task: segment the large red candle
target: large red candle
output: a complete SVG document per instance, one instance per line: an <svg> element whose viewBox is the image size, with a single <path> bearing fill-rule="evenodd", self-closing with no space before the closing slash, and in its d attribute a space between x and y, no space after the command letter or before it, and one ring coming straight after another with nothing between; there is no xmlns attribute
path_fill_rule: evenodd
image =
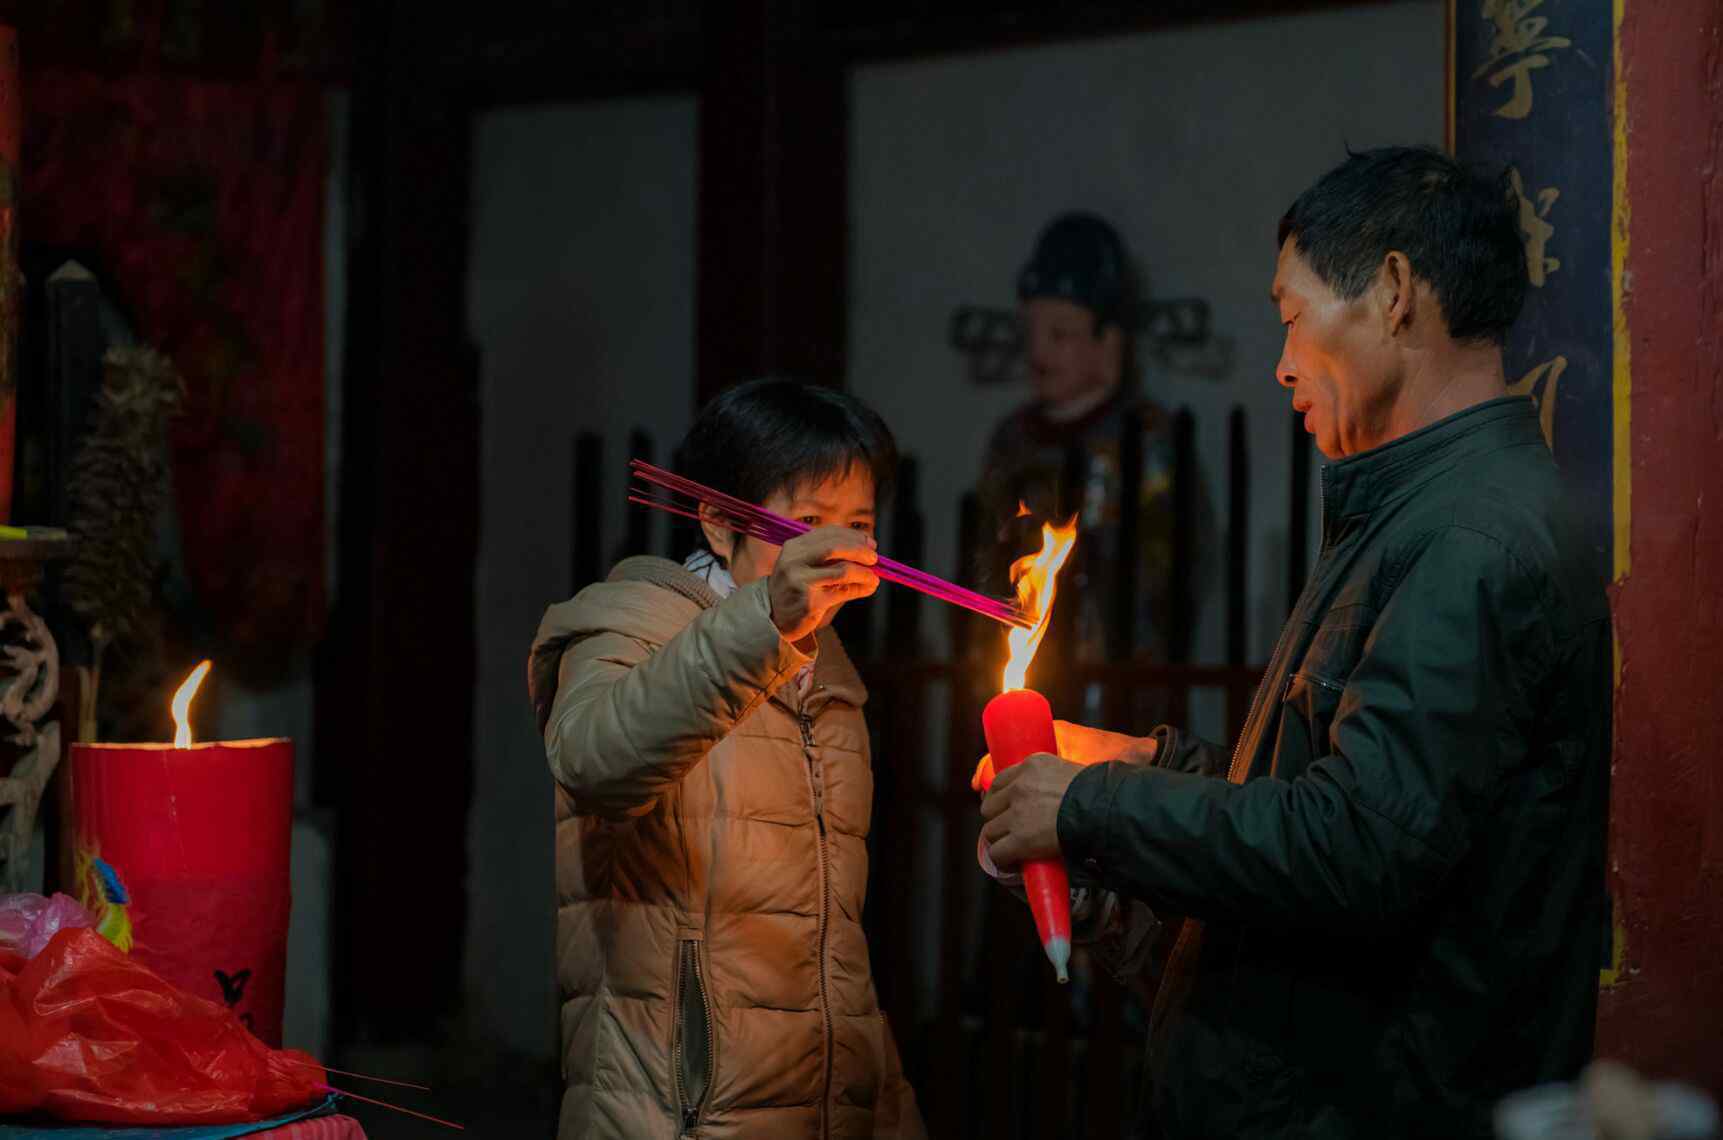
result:
<svg viewBox="0 0 1723 1140"><path fill-rule="evenodd" d="M288 739L264 739L191 744L73 744L70 751L75 820L76 892L98 919L98 930L180 988L231 1007L261 1040L275 1047L281 1044L287 927L290 907L290 855L293 793L293 746Z"/></svg>
<svg viewBox="0 0 1723 1140"><path fill-rule="evenodd" d="M1032 689L1010 689L989 701L983 712L984 731L996 774L1011 768L1034 753L1058 754L1050 705L1042 695ZM1027 896L1043 948L1061 983L1066 982L1071 947L1068 875L1062 858L1055 858L1026 861L1022 869Z"/></svg>

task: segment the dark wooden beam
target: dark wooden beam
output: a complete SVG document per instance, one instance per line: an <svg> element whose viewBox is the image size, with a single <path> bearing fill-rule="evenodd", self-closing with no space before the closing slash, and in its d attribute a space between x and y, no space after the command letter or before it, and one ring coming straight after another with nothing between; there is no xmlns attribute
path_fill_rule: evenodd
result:
<svg viewBox="0 0 1723 1140"><path fill-rule="evenodd" d="M703 90L712 41L756 23L759 3L703 4L698 0L494 0L456 10L457 31L446 21L425 21L415 66L428 84L453 93L476 108ZM18 27L28 65L114 72L147 70L229 80L300 75L336 85L356 81L354 26L368 7L329 0L259 0L245 4L212 4L204 0L55 0L0 0L0 22ZM972 0L936 5L900 0L857 5L803 3L773 3L773 12L792 16L771 28L775 43L835 60L840 65L1003 49L1069 40L1124 35L1196 23L1280 15L1303 10L1390 2L1386 0L1170 0L1154 4L1100 2L994 4Z"/></svg>
<svg viewBox="0 0 1723 1140"><path fill-rule="evenodd" d="M759 36L759 0L704 5L698 0L497 0L469 12L461 33L427 46L423 65L443 85L459 90L473 105L483 107L680 92L709 92L711 50L722 40ZM1390 0L1167 0L1151 5L1090 0L1051 5L1018 0L1003 5L974 0L936 5L906 0L861 5L813 4L803 1L772 3L771 41L781 51L823 58L843 67L857 63L997 50L1077 39L1118 36L1199 23L1272 16L1330 7L1363 6Z"/></svg>
<svg viewBox="0 0 1723 1140"><path fill-rule="evenodd" d="M788 0L739 0L708 25L700 111L697 297L697 399L702 402L732 384L770 372L841 385L846 334L847 174L847 79L842 64L810 34L811 6Z"/></svg>
<svg viewBox="0 0 1723 1140"><path fill-rule="evenodd" d="M1054 4L1015 0L1005 3L971 0L931 5L911 0L880 0L864 5L829 5L823 11L820 32L842 58L851 63L1000 50L1064 41L1129 35L1188 25L1287 15L1314 9L1379 5L1393 0L1158 0L1157 4L1078 1Z"/></svg>
<svg viewBox="0 0 1723 1140"><path fill-rule="evenodd" d="M113 74L142 72L221 81L298 78L334 83L345 83L351 72L353 5L333 0L250 0L246 3L209 3L204 0L57 0L0 0L0 22L18 28L21 52L29 69L61 69Z"/></svg>
<svg viewBox="0 0 1723 1140"><path fill-rule="evenodd" d="M478 107L695 91L699 87L703 57L703 27L700 0L537 0L487 4L483 18L474 21L469 34L441 37L438 43L427 46L427 65Z"/></svg>

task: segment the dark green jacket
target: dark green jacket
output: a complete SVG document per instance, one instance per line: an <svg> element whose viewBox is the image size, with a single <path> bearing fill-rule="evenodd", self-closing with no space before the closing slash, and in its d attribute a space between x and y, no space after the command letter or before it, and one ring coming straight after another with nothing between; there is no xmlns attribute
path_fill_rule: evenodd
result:
<svg viewBox="0 0 1723 1140"><path fill-rule="evenodd" d="M1153 1127L1168 1137L1489 1137L1491 1105L1507 1091L1573 1075L1589 1057L1607 915L1604 866L1610 736L1611 640L1598 556L1588 547L1528 399L1506 397L1474 407L1380 448L1323 468L1323 544L1318 564L1281 637L1234 755L1170 731L1154 768L1115 763L1085 770L1071 785L1057 818L1060 843L1074 869L1160 910L1188 916L1156 1004L1150 1050Z"/></svg>

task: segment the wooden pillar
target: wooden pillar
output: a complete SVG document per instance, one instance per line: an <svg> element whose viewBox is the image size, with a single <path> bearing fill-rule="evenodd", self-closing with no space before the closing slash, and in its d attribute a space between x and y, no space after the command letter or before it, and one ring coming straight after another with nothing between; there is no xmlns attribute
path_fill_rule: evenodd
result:
<svg viewBox="0 0 1723 1140"><path fill-rule="evenodd" d="M456 32L421 20L403 0L367 5L359 19L351 117L349 286L340 487L337 595L317 672L317 798L337 805L336 1020L339 1039L400 1040L419 1035L458 999L466 894L467 807L471 788L471 719L475 637L472 605L478 517L478 430L475 361L464 331L471 133L465 102L421 72L415 37Z"/></svg>
<svg viewBox="0 0 1723 1140"><path fill-rule="evenodd" d="M1723 16L1715 0L1627 0L1617 29L1616 122L1616 259L1617 463L1627 469L1617 485L1615 618L1618 655L1611 837L1616 940L1600 1008L1598 1050L1657 1076L1689 1079L1723 1094L1723 963L1715 949L1723 939L1723 796L1720 792L1717 724L1723 716L1723 605L1723 465L1717 460L1723 408Z"/></svg>
<svg viewBox="0 0 1723 1140"><path fill-rule="evenodd" d="M1540 401L1546 437L1582 505L1591 512L1599 564L1612 578L1617 652L1609 857L1613 928L1602 932L1598 1051L1657 1077L1680 1077L1723 1091L1723 1041L1716 1029L1723 1002L1723 858L1723 800L1717 793L1716 725L1723 708L1716 679L1723 668L1723 611L1716 602L1723 573L1723 468L1716 460L1723 390L1723 70L1718 49L1723 17L1714 0L1615 0L1612 5L1544 4L1532 18L1490 5L1450 3L1452 136L1459 157L1511 164L1533 289L1505 353L1510 384Z"/></svg>
<svg viewBox="0 0 1723 1140"><path fill-rule="evenodd" d="M700 403L733 384L772 372L841 386L844 372L847 239L847 93L844 69L818 29L815 5L797 0L739 0L708 15L700 106L696 393Z"/></svg>

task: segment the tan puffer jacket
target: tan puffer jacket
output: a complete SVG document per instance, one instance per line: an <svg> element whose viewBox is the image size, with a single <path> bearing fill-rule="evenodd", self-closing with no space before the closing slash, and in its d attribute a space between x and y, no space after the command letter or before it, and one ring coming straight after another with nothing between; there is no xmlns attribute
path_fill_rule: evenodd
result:
<svg viewBox="0 0 1723 1140"><path fill-rule="evenodd" d="M705 583L671 561L637 557L620 563L606 581L547 611L531 653L529 685L556 787L557 949L565 1087L559 1139L921 1137L922 1125L875 994L861 921L872 788L862 683L832 632L821 631L812 682L804 699L794 676L808 661L772 624L764 581L719 600Z"/></svg>

